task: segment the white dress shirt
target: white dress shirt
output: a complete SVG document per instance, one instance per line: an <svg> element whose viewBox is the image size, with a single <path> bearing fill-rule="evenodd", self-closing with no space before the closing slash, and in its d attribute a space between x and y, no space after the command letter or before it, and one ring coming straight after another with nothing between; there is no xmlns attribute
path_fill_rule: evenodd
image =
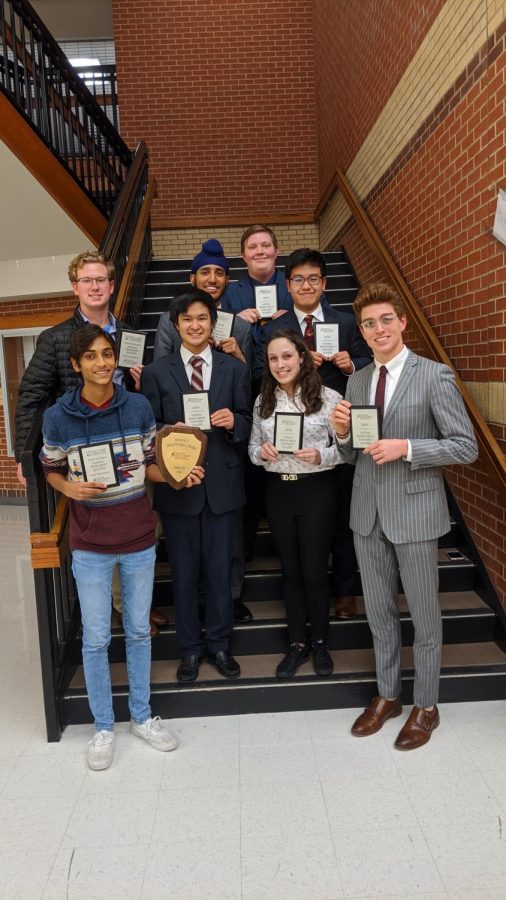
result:
<svg viewBox="0 0 506 900"><path fill-rule="evenodd" d="M300 326L303 335L304 335L307 327L307 322L304 321L307 315L313 315L313 321L324 322L324 317L321 305L320 303L317 308L311 313L308 313L302 310L299 310L294 304L293 310L296 316Z"/></svg>
<svg viewBox="0 0 506 900"><path fill-rule="evenodd" d="M190 386L191 388L191 380L194 369L189 360L195 356L200 356L203 360L202 372L203 386L203 390L209 390L210 386L212 369L212 350L208 344L201 352L196 353L187 349L181 344L180 351L181 357L183 362Z"/></svg>
<svg viewBox="0 0 506 900"><path fill-rule="evenodd" d="M263 465L268 472L291 474L316 473L331 469L344 461L337 450L335 433L330 421L330 415L336 404L342 399L339 393L322 385L322 407L318 412L304 415L303 438L303 447L319 449L321 459L319 466L301 460L290 454L280 454L278 461L263 461L260 455L262 445L267 442L274 443L275 412L305 412L300 399L300 388L292 398L287 392L278 387L275 392L276 398L276 406L274 412L266 419L262 419L259 414L260 397L256 398L253 414L253 421L249 444L249 456L254 465Z"/></svg>

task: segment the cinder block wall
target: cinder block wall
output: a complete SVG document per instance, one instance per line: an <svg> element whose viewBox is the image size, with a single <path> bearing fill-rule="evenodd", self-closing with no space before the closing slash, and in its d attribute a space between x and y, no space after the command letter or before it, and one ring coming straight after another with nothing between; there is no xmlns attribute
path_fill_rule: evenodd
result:
<svg viewBox="0 0 506 900"><path fill-rule="evenodd" d="M240 239L245 228L252 222L246 222L244 225L229 227L211 225L206 227L186 229L158 229L153 232L153 252L156 257L175 258L191 258L199 251L202 243L210 237L214 237L220 240L228 256L240 256ZM288 253L299 247L308 246L319 249L319 232L317 224L305 223L289 225L273 223L269 225L275 232L278 239L280 253Z"/></svg>

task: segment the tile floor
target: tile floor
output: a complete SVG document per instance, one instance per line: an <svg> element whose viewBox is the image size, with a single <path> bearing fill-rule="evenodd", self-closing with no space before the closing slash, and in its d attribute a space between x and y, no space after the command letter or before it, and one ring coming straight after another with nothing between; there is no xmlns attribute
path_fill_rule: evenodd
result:
<svg viewBox="0 0 506 900"><path fill-rule="evenodd" d="M389 722L379 734L362 742L348 735L354 710L180 720L171 723L181 739L178 751L159 754L130 735L125 725L118 725L114 766L106 772L88 772L83 751L92 731L89 726L68 727L60 744L45 743L32 579L28 555L26 509L0 506L0 546L2 581L0 617L0 899L55 900L92 898L207 900L279 900L395 897L404 900L506 900L506 701L443 705L441 726L428 746L410 755L392 749L399 722Z"/></svg>

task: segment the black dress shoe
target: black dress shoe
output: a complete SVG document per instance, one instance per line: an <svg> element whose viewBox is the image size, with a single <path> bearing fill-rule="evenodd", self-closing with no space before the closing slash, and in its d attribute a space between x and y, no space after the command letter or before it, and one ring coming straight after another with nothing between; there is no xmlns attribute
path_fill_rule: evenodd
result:
<svg viewBox="0 0 506 900"><path fill-rule="evenodd" d="M183 658L177 670L177 679L180 683L184 683L186 684L195 682L198 676L201 657L197 654L186 654Z"/></svg>
<svg viewBox="0 0 506 900"><path fill-rule="evenodd" d="M234 601L234 617L236 622L243 622L250 621L254 618L250 610L239 598Z"/></svg>
<svg viewBox="0 0 506 900"><path fill-rule="evenodd" d="M235 679L239 677L241 672L239 664L231 655L229 651L221 650L215 654L209 653L208 656L209 662L216 666L217 670L225 677L231 679Z"/></svg>
<svg viewBox="0 0 506 900"><path fill-rule="evenodd" d="M300 666L308 659L309 653L309 646L305 644L292 643L287 653L278 665L276 669L276 677L283 679L287 679L292 677Z"/></svg>
<svg viewBox="0 0 506 900"><path fill-rule="evenodd" d="M313 665L316 674L322 676L327 676L332 674L334 670L334 664L325 644L323 641L314 641L312 645Z"/></svg>

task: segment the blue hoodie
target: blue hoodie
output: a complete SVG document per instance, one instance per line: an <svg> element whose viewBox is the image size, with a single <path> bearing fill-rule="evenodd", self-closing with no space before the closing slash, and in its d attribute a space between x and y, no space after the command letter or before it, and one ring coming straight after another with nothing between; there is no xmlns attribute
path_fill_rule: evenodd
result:
<svg viewBox="0 0 506 900"><path fill-rule="evenodd" d="M150 404L143 395L128 392L122 387L115 384L113 398L106 407L99 408L91 407L81 399L81 385L67 392L46 412L43 421L43 446L40 457L46 477L51 471L67 476L70 481L84 481L78 447L111 441L120 484L108 488L95 498L84 501L68 500L71 516L70 539L71 549L83 549L106 553L133 552L153 545L156 517L152 512L145 494L145 467L155 462L155 424Z"/></svg>

